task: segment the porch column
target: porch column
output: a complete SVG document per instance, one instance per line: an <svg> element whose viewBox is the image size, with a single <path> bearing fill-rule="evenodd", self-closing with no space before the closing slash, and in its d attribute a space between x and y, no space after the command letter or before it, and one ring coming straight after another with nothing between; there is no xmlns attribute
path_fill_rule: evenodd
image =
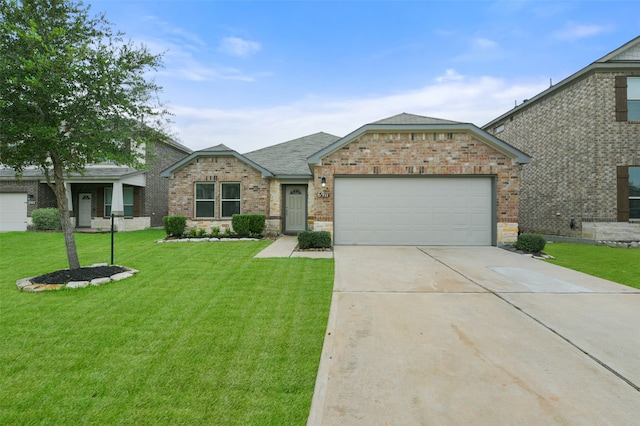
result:
<svg viewBox="0 0 640 426"><path fill-rule="evenodd" d="M120 217L124 216L123 188L121 181L117 181L113 183L111 206L111 210L112 214L116 217Z"/></svg>
<svg viewBox="0 0 640 426"><path fill-rule="evenodd" d="M70 183L66 182L64 182L65 191L68 205L68 209L71 213L73 210L72 195Z"/></svg>

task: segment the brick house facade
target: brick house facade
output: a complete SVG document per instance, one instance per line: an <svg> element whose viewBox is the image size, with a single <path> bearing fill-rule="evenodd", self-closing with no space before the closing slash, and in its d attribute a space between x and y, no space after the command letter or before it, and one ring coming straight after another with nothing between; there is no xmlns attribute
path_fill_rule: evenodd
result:
<svg viewBox="0 0 640 426"><path fill-rule="evenodd" d="M169 178L169 215L186 215L189 226L206 229L230 227L231 218L223 214L224 195L222 185L239 183L238 213L265 214L269 232L297 232L304 229L329 230L340 244L359 244L372 241L377 244L402 244L404 239L387 239L386 234L403 235L402 226L410 215L409 227L415 227L417 232L409 232L408 243L437 244L454 244L454 239L432 239L429 235L457 233L464 238L472 238L474 222L481 219L480 239L473 240L473 244L495 245L514 241L517 236L519 217L519 171L530 159L527 155L472 125L407 114L402 114L361 127L343 138L325 134L317 134L242 155L222 145L196 152L165 170L162 175ZM359 231L353 234L343 213L344 207L358 209L363 206L347 207L349 195L335 181L351 183L352 178L366 185L384 184L392 188L386 193L362 198L365 203L373 203L370 209L359 216L367 227L367 216L382 217L383 211L394 210L388 220L384 219L366 229L367 238L351 240L347 235L364 235ZM211 204L204 217L196 212L199 202ZM449 188L462 191L457 198L451 198L452 207L447 204ZM401 192L407 190L406 195L399 198L401 206L392 197L397 188ZM477 185L485 191L473 205L474 192ZM424 214L412 214L413 205L419 205ZM302 218L299 224L298 209Z"/></svg>
<svg viewBox="0 0 640 426"><path fill-rule="evenodd" d="M70 212L76 228L108 229L110 225L110 207L117 205L107 199L110 195L114 200L117 195L116 186L120 186L122 200L121 205L127 204L124 211L115 220L115 226L118 231L133 230L162 226L162 218L168 214L168 182L159 175L162 170L189 154L191 150L174 141L155 143L145 149L145 168L140 170L109 164L88 165L84 175L73 175L66 180L69 197ZM33 211L38 208L57 207L56 197L47 184L41 171L32 169L25 170L21 181L15 180L15 173L10 169L1 169L0 174L0 196L19 195L20 201L13 196L10 201L28 205L21 222L22 230L27 228ZM10 228L11 224L0 223L0 229ZM82 209L81 198L87 203Z"/></svg>
<svg viewBox="0 0 640 426"><path fill-rule="evenodd" d="M210 233L212 227L218 227L223 231L231 226L231 217L225 217L222 211L221 203L212 202L212 214L205 218L196 214L196 191L197 185L209 185L212 189L212 200L222 200L222 184L239 184L241 197L239 211L248 214L264 214L269 211L270 186L267 178L263 177L263 172L223 145L215 147L195 153L171 176L168 182L169 207L168 211L169 215L180 215L189 218L189 228L207 229Z"/></svg>
<svg viewBox="0 0 640 426"><path fill-rule="evenodd" d="M640 41L639 37L489 123L483 127L486 131L531 155L533 161L522 171L520 215L523 231L593 240L640 240L640 217L629 217L629 205L634 203L629 193L629 170L636 175L640 169L640 117L633 115L634 106L628 102L627 92L634 96L626 82L636 84L640 91Z"/></svg>

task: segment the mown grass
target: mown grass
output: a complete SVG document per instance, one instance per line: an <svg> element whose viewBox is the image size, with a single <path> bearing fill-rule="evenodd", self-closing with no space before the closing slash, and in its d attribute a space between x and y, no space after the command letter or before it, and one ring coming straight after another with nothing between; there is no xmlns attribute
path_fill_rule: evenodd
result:
<svg viewBox="0 0 640 426"><path fill-rule="evenodd" d="M255 259L251 258L270 242L189 243L154 243L165 234L160 230L116 234L115 263L140 269L136 277L99 287L32 294L18 292L15 280L68 267L61 233L0 233L0 417L2 424L191 424L260 425L305 424L309 409L328 315L333 278L333 261L329 259ZM82 265L109 261L109 235L77 234L76 239Z"/></svg>
<svg viewBox="0 0 640 426"><path fill-rule="evenodd" d="M547 243L543 251L557 258L549 262L632 287L640 289L640 249L616 248L605 246L587 245L571 243Z"/></svg>

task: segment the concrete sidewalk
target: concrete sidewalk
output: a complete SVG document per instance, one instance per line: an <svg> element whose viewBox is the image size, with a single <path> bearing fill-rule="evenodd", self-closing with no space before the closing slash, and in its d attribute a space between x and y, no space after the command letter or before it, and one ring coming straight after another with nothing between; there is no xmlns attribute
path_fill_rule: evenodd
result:
<svg viewBox="0 0 640 426"><path fill-rule="evenodd" d="M333 251L297 251L295 250L298 244L297 237L293 236L283 235L276 239L273 243L253 257L256 258L272 258L293 257L316 258L333 258Z"/></svg>
<svg viewBox="0 0 640 426"><path fill-rule="evenodd" d="M638 424L640 409L640 291L493 247L468 248L420 247L357 247L337 246L335 250L335 284L328 325L308 425L547 424Z"/></svg>

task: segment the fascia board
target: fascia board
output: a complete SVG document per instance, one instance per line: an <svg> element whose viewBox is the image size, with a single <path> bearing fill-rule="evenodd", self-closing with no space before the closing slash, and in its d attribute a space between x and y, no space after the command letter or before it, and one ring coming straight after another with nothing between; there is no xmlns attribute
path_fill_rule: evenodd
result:
<svg viewBox="0 0 640 426"><path fill-rule="evenodd" d="M612 71L636 71L640 70L640 62L609 62L607 63L595 62L590 65L564 79L535 96L482 126L483 129L492 127L504 121L510 116L519 112L525 109L531 105L555 92L593 72L601 70Z"/></svg>
<svg viewBox="0 0 640 426"><path fill-rule="evenodd" d="M307 181L312 179L312 175L310 174L308 175L274 175L273 178L275 179L279 179L283 181L290 180L307 180Z"/></svg>

